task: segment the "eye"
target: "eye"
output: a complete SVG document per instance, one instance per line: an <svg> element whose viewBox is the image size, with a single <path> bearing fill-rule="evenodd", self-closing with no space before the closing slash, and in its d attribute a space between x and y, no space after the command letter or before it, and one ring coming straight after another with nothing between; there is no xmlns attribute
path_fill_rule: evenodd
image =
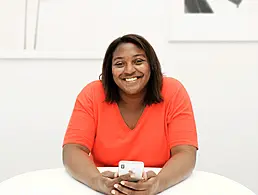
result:
<svg viewBox="0 0 258 195"><path fill-rule="evenodd" d="M117 67L122 67L123 65L123 63L121 62L117 62L113 65Z"/></svg>
<svg viewBox="0 0 258 195"><path fill-rule="evenodd" d="M136 65L140 65L145 61L142 59L136 59L135 62Z"/></svg>

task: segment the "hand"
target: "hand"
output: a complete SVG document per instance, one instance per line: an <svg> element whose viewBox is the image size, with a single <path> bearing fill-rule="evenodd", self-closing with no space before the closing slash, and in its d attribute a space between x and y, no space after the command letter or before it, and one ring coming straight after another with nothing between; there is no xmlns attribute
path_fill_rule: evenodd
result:
<svg viewBox="0 0 258 195"><path fill-rule="evenodd" d="M119 183L123 180L125 180L131 176L128 174L127 174L123 176L118 177L118 173L109 171L104 171L106 172L102 172L97 179L97 183L98 189L96 190L105 194L110 195L112 194L111 191L114 190L114 185Z"/></svg>
<svg viewBox="0 0 258 195"><path fill-rule="evenodd" d="M112 190L112 194L117 195L125 195L123 194L130 195L154 195L157 190L158 186L158 182L156 173L152 171L148 171L148 172L143 174L143 179L137 182L131 182L129 181L132 174L131 174L125 178L120 183L115 185L115 190Z"/></svg>
<svg viewBox="0 0 258 195"><path fill-rule="evenodd" d="M100 174L104 177L106 177L112 179L116 178L117 176L118 178L118 173L117 172L105 171Z"/></svg>
<svg viewBox="0 0 258 195"><path fill-rule="evenodd" d="M101 173L97 179L97 184L98 188L97 191L107 194L111 194L111 190L114 188L114 184L118 183L120 181L117 181L117 173L109 171L105 171Z"/></svg>

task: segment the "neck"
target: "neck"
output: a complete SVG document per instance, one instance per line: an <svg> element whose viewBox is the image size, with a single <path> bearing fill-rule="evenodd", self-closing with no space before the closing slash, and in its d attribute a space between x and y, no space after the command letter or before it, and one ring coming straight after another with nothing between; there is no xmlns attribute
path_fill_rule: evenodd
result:
<svg viewBox="0 0 258 195"><path fill-rule="evenodd" d="M122 92L120 92L120 95L121 99L119 103L120 106L126 107L132 110L142 109L141 108L143 107L145 92L139 93L140 94L129 95Z"/></svg>

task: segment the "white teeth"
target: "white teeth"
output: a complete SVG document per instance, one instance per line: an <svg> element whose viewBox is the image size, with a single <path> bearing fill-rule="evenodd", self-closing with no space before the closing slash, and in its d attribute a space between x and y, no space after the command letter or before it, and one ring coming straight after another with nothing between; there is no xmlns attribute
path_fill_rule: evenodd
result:
<svg viewBox="0 0 258 195"><path fill-rule="evenodd" d="M133 77L135 78L130 78L124 80L128 81L128 82L137 80L137 77Z"/></svg>

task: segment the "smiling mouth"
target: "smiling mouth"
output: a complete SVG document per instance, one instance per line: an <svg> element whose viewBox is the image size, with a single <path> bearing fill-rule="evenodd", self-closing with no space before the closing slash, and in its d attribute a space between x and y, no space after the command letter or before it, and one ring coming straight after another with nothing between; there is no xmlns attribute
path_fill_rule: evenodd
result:
<svg viewBox="0 0 258 195"><path fill-rule="evenodd" d="M125 78L123 80L127 82L131 82L135 81L140 78L142 78L142 76L138 77Z"/></svg>

